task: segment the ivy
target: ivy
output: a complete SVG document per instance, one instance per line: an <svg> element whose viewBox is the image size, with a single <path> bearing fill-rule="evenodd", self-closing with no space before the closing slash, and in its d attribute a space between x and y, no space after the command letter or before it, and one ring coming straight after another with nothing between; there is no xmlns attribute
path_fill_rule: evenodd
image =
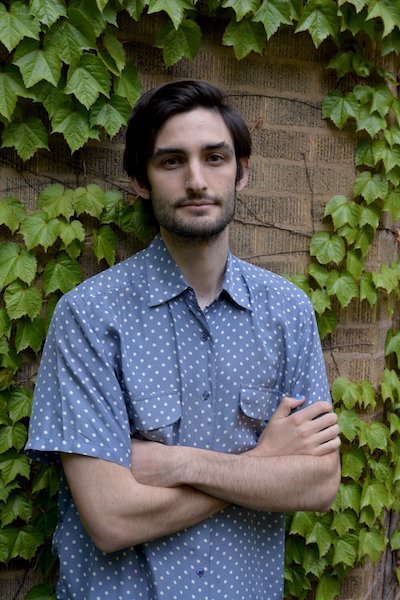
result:
<svg viewBox="0 0 400 600"><path fill-rule="evenodd" d="M322 115L333 127L350 132L356 142L354 159L357 174L349 197L336 194L325 204L323 227L312 236L307 274L291 277L311 298L328 352L344 308L357 304L374 307L384 298L391 306L399 297L400 260L384 261L375 269L370 267L370 252L379 231L385 226L389 234L400 217L400 104L396 94L396 68L390 69L400 54L400 7L393 0L208 0L207 4L189 0L13 0L0 4L0 43L4 49L0 63L0 135L2 148L10 148L24 161L49 151L54 136L62 136L73 154L90 140L115 137L126 122L142 91L135 65L128 57L119 24L122 17L138 22L155 18L160 25L155 44L168 68L184 58L193 60L200 50L205 16L221 20L221 44L230 47L238 61L253 53L263 54L271 37L284 26L309 35L316 49L329 40L336 49L326 66L336 79L336 86L323 100ZM14 559L33 562L47 574L55 566L48 550L56 519L55 504L58 476L56 468L32 464L22 452L26 437L36 368L54 306L60 296L82 280L82 262L90 254L101 269L118 261L118 238L125 232L146 240L147 222L143 203L128 204L117 190L103 191L96 183L72 189L58 183L47 186L38 195L36 209L28 212L20 200L10 195L0 199L0 224L9 238L0 247L0 523L0 561L12 567ZM288 516L285 576L287 598L306 598L310 591L317 600L336 599L346 574L367 559L377 562L388 547L395 553L400 546L397 530L389 538L385 519L388 512L399 512L400 484L400 334L394 323L387 333L384 350L387 363L380 382L352 381L339 375L332 384L332 395L339 418L342 441L342 482L332 511L325 514L299 512ZM55 598L51 585L43 584L28 592L26 600Z"/></svg>

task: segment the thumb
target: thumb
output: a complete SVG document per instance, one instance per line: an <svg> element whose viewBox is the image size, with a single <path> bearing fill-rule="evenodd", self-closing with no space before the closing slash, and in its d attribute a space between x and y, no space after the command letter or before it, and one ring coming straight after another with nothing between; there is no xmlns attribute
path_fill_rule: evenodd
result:
<svg viewBox="0 0 400 600"><path fill-rule="evenodd" d="M286 395L284 395L281 401L274 414L274 416L281 417L286 417L290 415L292 410L296 409L304 403L305 397L303 396L297 395L293 397Z"/></svg>

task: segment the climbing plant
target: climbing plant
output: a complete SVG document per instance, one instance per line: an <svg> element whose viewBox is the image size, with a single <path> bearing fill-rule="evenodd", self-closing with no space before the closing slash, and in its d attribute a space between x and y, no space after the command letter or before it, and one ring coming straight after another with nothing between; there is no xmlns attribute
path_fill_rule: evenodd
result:
<svg viewBox="0 0 400 600"><path fill-rule="evenodd" d="M200 47L204 18L221 20L221 43L232 48L238 61L252 52L263 53L271 37L284 26L309 34L316 48L329 39L336 49L327 67L336 77L336 88L325 97L321 113L335 128L346 128L356 141L355 160L357 171L351 196L336 195L325 205L324 226L311 237L308 274L291 278L309 294L316 311L321 335L329 349L328 337L334 333L342 310L354 302L370 309L385 303L392 326L388 331L384 351L388 361L380 382L353 382L339 376L332 384L332 396L339 415L342 434L342 483L332 511L322 514L300 512L287 516L286 597L302 599L314 588L317 600L334 600L348 571L366 559L377 562L388 547L394 552L400 550L400 533L389 529L388 518L399 511L400 485L400 332L396 326L400 273L400 259L381 263L376 270L369 267L370 251L378 232L386 228L390 235L397 236L395 225L400 216L400 102L397 96L397 71L400 48L400 4L391 0L170 0L12 0L0 3L0 126L2 148L13 148L23 162L50 148L54 136L62 136L73 154L90 140L115 136L126 121L141 92L135 64L130 60L121 25L124 18L136 22L157 17L162 23L154 43L168 68L183 58L194 59ZM56 467L32 465L24 454L35 370L56 300L82 279L81 258L94 254L100 269L117 261L117 237L127 232L146 239L146 216L139 201L128 205L118 190L105 191L93 183L73 190L56 183L39 192L36 208L29 212L17 198L8 195L0 201L0 224L9 239L0 246L0 464L0 563L11 565L16 561L50 571L54 564L48 546L55 522ZM31 590L26 599L54 597L50 584Z"/></svg>

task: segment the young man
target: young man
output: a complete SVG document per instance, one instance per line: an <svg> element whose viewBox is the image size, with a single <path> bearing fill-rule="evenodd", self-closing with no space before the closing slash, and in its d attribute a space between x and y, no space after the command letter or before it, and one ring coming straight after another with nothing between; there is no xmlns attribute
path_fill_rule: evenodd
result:
<svg viewBox="0 0 400 600"><path fill-rule="evenodd" d="M241 116L226 103L219 89L200 81L170 82L145 94L135 108L128 126L124 162L136 193L151 204L160 232L147 249L83 283L60 300L53 318L41 364L27 450L31 456L40 460L62 460L63 480L59 495L60 513L53 544L60 558L59 599L208 600L270 600L283 597L284 511L329 509L340 481L338 425L329 400L329 392L313 311L307 296L285 279L239 260L229 253L228 227L235 211L235 195L247 184L251 144L249 132Z"/></svg>

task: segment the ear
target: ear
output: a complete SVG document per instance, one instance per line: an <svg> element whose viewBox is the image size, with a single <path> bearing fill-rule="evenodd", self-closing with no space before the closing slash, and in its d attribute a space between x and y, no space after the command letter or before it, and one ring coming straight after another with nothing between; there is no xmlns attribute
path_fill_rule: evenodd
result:
<svg viewBox="0 0 400 600"><path fill-rule="evenodd" d="M139 183L139 182L136 178L132 178L131 180L133 191L136 195L145 200L148 200L150 197L150 190L145 186Z"/></svg>
<svg viewBox="0 0 400 600"><path fill-rule="evenodd" d="M249 170L250 166L248 158L240 158L239 161L241 165L241 175L240 179L236 182L236 191L241 191L246 187L249 177Z"/></svg>

